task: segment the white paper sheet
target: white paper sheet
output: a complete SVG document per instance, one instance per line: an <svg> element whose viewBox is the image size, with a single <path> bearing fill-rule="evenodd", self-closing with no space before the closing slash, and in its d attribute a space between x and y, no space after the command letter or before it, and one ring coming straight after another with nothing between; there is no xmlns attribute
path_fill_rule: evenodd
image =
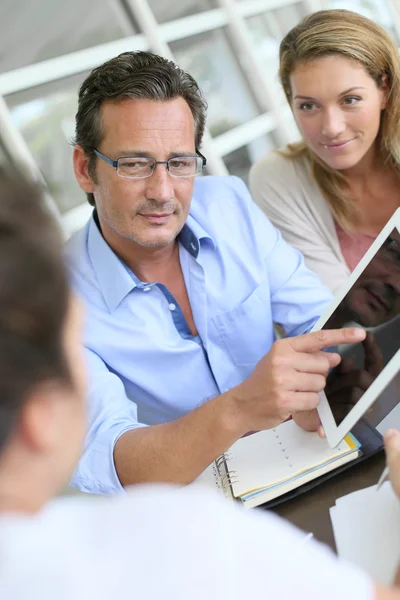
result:
<svg viewBox="0 0 400 600"><path fill-rule="evenodd" d="M335 507L330 509L330 513L338 554L341 558L362 568L377 582L383 584L388 584L392 583L400 558L400 502L392 490L390 482L386 482L377 493L375 486L358 491L338 499Z"/></svg>

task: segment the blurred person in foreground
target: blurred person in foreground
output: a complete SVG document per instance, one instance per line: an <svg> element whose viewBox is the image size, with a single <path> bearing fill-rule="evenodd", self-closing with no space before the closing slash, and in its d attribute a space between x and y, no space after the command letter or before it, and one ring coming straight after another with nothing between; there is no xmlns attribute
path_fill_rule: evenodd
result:
<svg viewBox="0 0 400 600"><path fill-rule="evenodd" d="M375 585L363 572L339 560L320 544L305 541L302 533L271 514L245 511L194 487L183 489L164 486L138 486L127 493L111 499L79 498L50 501L70 475L82 448L85 426L85 384L81 340L82 315L80 305L69 291L62 257L61 237L45 208L40 190L1 172L0 180L0 597L5 600L77 600L137 597L150 599L241 599L266 593L268 597L285 599L302 598L328 600L348 596L356 600L392 600L400 598L400 591ZM388 458L395 484L400 468L400 453L393 452L389 443Z"/></svg>
<svg viewBox="0 0 400 600"><path fill-rule="evenodd" d="M194 79L168 59L146 52L125 52L93 70L80 87L73 163L76 177L94 210L86 226L69 240L67 249L74 287L85 303L87 318L84 340L89 371L89 428L83 453L71 483L83 491L101 494L120 493L126 485L150 481L188 483L197 477L213 460L249 431L272 428L292 416L303 428L316 430L320 424L315 410L327 373L339 358L333 353L321 352L323 347L352 342L366 334L355 329L306 335L331 300L331 294L304 265L302 255L287 244L252 200L243 182L235 177L199 177L207 159L200 153L207 106ZM288 337L275 342L274 322L281 324Z"/></svg>

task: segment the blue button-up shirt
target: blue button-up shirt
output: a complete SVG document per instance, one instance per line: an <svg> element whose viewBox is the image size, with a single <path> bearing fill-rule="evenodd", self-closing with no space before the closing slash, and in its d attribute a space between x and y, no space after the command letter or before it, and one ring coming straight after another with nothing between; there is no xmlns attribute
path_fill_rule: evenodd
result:
<svg viewBox="0 0 400 600"><path fill-rule="evenodd" d="M85 342L89 371L89 427L84 451L71 484L87 492L109 494L122 490L113 462L113 452L116 441L124 432L142 426L162 423L179 418L211 398L237 385L247 378L263 355L269 351L274 340L274 322L281 324L290 337L310 330L331 299L331 294L305 266L301 254L283 241L282 237L252 200L243 182L236 177L202 177L196 181L190 214L178 238L181 265L194 319L199 335L194 338L190 333L179 305L165 286L154 282L140 282L105 242L93 216L84 229L68 240L67 249L75 288L86 304Z"/></svg>

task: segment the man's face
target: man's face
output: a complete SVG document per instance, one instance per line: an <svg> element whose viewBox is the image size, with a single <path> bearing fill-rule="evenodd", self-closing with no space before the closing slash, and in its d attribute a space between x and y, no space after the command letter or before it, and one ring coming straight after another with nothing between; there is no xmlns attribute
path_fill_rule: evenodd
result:
<svg viewBox="0 0 400 600"><path fill-rule="evenodd" d="M97 158L96 171L96 182L92 183L97 210L103 233L107 241L123 238L144 247L163 247L173 242L184 225L189 213L195 178L173 178L164 164L157 165L152 175L143 179L132 179L120 177L114 167ZM193 116L187 103L181 98L168 101L135 100L127 99L116 102L106 102L102 105L101 116L103 138L98 150L113 160L123 157L141 156L154 158L158 161L165 161L172 157L195 154L195 133Z"/></svg>
<svg viewBox="0 0 400 600"><path fill-rule="evenodd" d="M400 313L400 235L395 229L363 272L348 294L346 301L346 311L350 313L352 319L366 327L374 327L390 320Z"/></svg>

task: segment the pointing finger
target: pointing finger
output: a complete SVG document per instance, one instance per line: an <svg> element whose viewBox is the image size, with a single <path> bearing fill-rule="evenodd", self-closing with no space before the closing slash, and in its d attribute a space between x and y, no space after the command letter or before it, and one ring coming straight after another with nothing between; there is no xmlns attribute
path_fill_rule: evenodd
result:
<svg viewBox="0 0 400 600"><path fill-rule="evenodd" d="M346 328L330 330L322 330L305 334L287 339L293 349L298 352L316 352L326 348L343 344L348 344L360 342L364 340L366 336L365 330L361 328Z"/></svg>

